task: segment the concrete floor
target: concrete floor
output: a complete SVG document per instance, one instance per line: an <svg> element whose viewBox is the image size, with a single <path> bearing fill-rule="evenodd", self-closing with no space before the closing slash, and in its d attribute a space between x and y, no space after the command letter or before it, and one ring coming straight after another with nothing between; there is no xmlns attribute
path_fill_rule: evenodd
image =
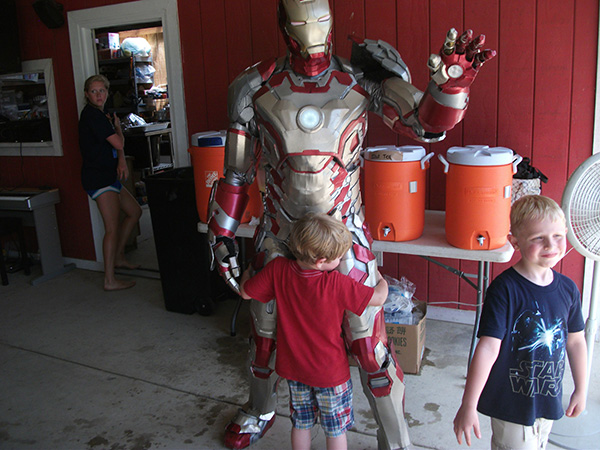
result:
<svg viewBox="0 0 600 450"><path fill-rule="evenodd" d="M247 398L247 383L244 372L249 328L247 305L241 309L236 337L230 335L230 318L236 302L233 298L219 301L212 316L186 315L165 311L160 280L136 277L137 285L130 290L107 293L102 290L103 273L77 269L37 286L32 286L29 281L41 272L36 265L31 276L19 272L9 275L9 285L0 288L0 449L223 449L223 428ZM420 375L406 375L406 414L414 449L459 449L452 431L452 420L461 400L472 326L427 319L424 363ZM356 426L348 435L349 449L376 449L376 424L360 386L357 369L353 367L351 371L355 386ZM290 425L287 404L287 386L281 382L277 420L266 436L251 449L288 449ZM550 444L548 448L600 449L600 434L588 428L586 440L568 438L559 445ZM157 267L152 240L143 237L138 249L131 254L131 259L150 268ZM481 416L483 439L474 443L471 448L489 449L489 419ZM600 376L594 373L588 402L600 403ZM313 449L324 449L324 434L318 429L314 432ZM600 367L599 350L596 344L595 367ZM593 421L600 429L600 416L593 416ZM566 374L566 390L570 387L570 374Z"/></svg>

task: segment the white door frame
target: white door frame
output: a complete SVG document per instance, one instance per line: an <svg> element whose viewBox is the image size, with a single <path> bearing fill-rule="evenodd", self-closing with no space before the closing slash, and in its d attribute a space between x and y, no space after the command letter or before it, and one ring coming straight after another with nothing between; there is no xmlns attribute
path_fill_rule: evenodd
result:
<svg viewBox="0 0 600 450"><path fill-rule="evenodd" d="M76 97L79 112L85 106L84 83L89 76L98 73L94 35L94 29L161 21L163 28L171 123L174 151L174 167L189 166L187 117L184 96L182 60L180 41L177 0L142 0L67 12ZM90 212L96 252L96 261L102 261L102 242L104 231L102 220L94 201L90 200Z"/></svg>

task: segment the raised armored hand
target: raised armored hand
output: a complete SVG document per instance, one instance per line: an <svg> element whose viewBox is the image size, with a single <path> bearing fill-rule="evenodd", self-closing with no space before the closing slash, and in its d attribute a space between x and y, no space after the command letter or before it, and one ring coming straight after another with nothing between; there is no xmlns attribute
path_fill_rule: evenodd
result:
<svg viewBox="0 0 600 450"><path fill-rule="evenodd" d="M453 94L470 87L479 70L484 63L496 56L496 50L482 49L485 42L485 35L481 34L473 38L473 31L469 29L462 33L459 38L457 30L452 27L448 32L444 43L439 54L432 54L429 59L428 66L431 72L431 78L444 93Z"/></svg>

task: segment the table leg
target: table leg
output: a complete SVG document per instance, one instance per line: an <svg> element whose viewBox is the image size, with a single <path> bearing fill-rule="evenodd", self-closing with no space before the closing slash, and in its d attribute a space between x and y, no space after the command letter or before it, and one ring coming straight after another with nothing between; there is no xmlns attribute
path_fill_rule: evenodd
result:
<svg viewBox="0 0 600 450"><path fill-rule="evenodd" d="M171 132L168 133L169 139L170 150L171 158L171 164L175 167L174 147L173 142L173 137Z"/></svg>
<svg viewBox="0 0 600 450"><path fill-rule="evenodd" d="M31 285L36 285L47 280L69 271L75 268L75 264L64 264L54 204L50 204L33 210L33 214L37 239L38 243L42 270L43 275L31 281Z"/></svg>
<svg viewBox="0 0 600 450"><path fill-rule="evenodd" d="M147 136L147 144L149 156L150 166L150 173L153 174L154 174L154 163L153 158L152 145L151 136Z"/></svg>
<svg viewBox="0 0 600 450"><path fill-rule="evenodd" d="M478 330L482 307L486 290L489 284L489 271L490 263L487 261L478 261L477 286L477 297L475 321L473 329L468 362L468 367L470 366L474 353Z"/></svg>

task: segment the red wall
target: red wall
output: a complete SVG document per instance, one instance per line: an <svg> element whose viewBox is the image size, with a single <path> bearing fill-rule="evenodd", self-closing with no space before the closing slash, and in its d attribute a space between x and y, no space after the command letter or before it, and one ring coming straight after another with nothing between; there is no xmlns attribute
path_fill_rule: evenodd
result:
<svg viewBox="0 0 600 450"><path fill-rule="evenodd" d="M397 47L411 70L414 85L424 90L428 80L426 64L429 54L438 51L449 28L470 28L486 35L486 47L498 49L498 56L486 64L473 87L468 114L463 122L449 132L445 141L427 146L430 151L443 154L452 145L484 144L509 147L519 154L531 158L533 165L550 177L542 192L559 202L568 177L592 152L592 144L598 33L598 0L542 0L535 2L516 0L413 1L409 0L330 0L334 13L334 43L337 54L349 58L350 44L346 37L351 33L387 41ZM284 54L285 49L276 25L276 0L179 0L179 13L189 133L227 127L226 96L228 83L246 67L262 59ZM57 186L62 197L57 212L64 255L69 258L95 259L87 199L79 180L80 157L77 142L78 114L73 83L72 63L67 25L51 30L45 27L36 16L29 0L17 0L22 59L53 58L64 156L37 158L0 157L0 186ZM416 297L431 301L450 300L473 304L476 298L474 290L443 269L418 257L385 255L384 272L397 277L405 275L417 285ZM444 209L445 180L441 164L434 159L428 177L428 209ZM393 134L374 115L371 119L367 145L412 143ZM557 268L582 286L583 258L572 251ZM116 0L60 0L66 11L124 2ZM445 260L448 264L470 273L476 272L476 263ZM505 269L506 263L493 266L493 275Z"/></svg>

